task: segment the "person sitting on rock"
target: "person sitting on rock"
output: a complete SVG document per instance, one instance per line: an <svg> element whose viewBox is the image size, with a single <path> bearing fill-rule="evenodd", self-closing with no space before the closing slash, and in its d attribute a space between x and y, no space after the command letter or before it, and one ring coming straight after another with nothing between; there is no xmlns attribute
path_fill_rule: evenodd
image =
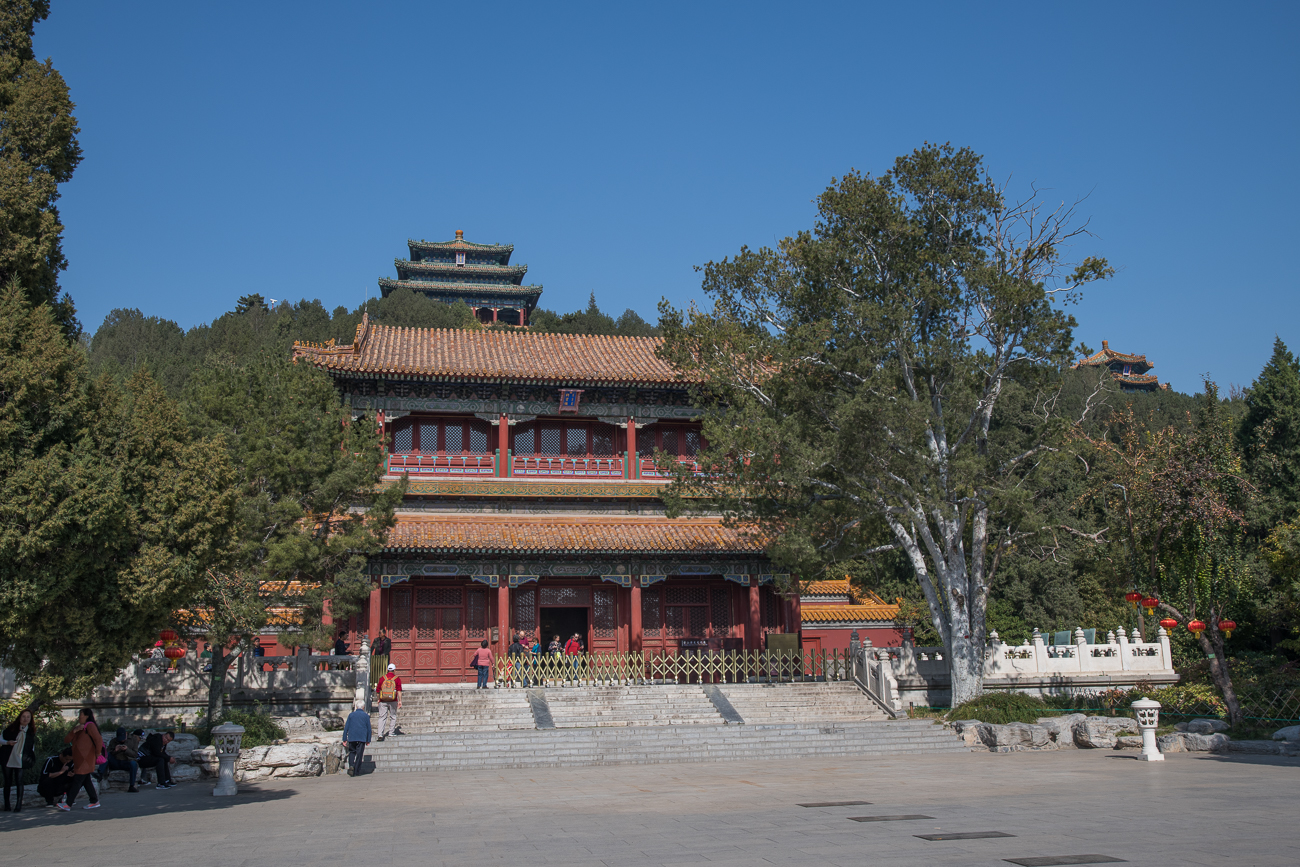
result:
<svg viewBox="0 0 1300 867"><path fill-rule="evenodd" d="M136 759L137 751L132 749L129 742L130 737L125 727L119 727L114 738L109 742L106 768L111 772L117 770L129 772L129 786L127 790L130 794L138 792L136 783L139 765Z"/></svg>
<svg viewBox="0 0 1300 867"><path fill-rule="evenodd" d="M169 730L162 732L154 732L145 739L142 750L143 754L139 760L139 767L155 769L157 774L157 788L161 790L170 788L175 785L171 779L170 766L176 760L167 753L167 747L175 737L174 731Z"/></svg>

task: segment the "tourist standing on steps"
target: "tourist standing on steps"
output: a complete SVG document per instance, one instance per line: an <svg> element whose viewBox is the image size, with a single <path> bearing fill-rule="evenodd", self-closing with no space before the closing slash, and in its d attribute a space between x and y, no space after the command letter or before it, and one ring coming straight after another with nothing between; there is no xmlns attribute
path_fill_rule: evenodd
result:
<svg viewBox="0 0 1300 867"><path fill-rule="evenodd" d="M400 678L396 674L396 665L390 663L387 668L387 672L380 680L377 686L377 692L379 700L379 726L378 740L382 742L387 735L396 734L397 724L397 714L401 707L402 684Z"/></svg>
<svg viewBox="0 0 1300 867"><path fill-rule="evenodd" d="M526 667L528 650L525 644L525 638L521 635L516 635L514 640L508 649L508 655L513 671L513 676L519 679L523 688L529 688L528 673Z"/></svg>
<svg viewBox="0 0 1300 867"><path fill-rule="evenodd" d="M391 649L391 639L388 637L386 629L381 629L379 635L375 640L375 642L371 650L372 656L380 656L387 657Z"/></svg>
<svg viewBox="0 0 1300 867"><path fill-rule="evenodd" d="M25 708L19 713L18 717L0 733L0 768L3 772L3 787L4 811L11 811L10 789L12 785L17 787L16 802L12 809L14 813L22 810L24 796L23 775L26 769L33 767L35 762L35 729L32 712Z"/></svg>
<svg viewBox="0 0 1300 867"><path fill-rule="evenodd" d="M487 680L494 661L492 652L487 640L483 640L479 648L472 659L471 664L478 671L477 689L487 689Z"/></svg>
<svg viewBox="0 0 1300 867"><path fill-rule="evenodd" d="M364 709L363 703L355 701L352 711L345 722L342 737L347 746L348 754L348 776L354 776L359 774L365 746L369 744L371 739L371 723L369 715Z"/></svg>
<svg viewBox="0 0 1300 867"><path fill-rule="evenodd" d="M93 709L83 708L79 711L78 723L65 738L65 743L71 744L73 757L73 771L65 792L65 800L58 803L58 808L62 811L70 811L80 789L84 787L91 801L83 809L90 810L97 809L100 805L98 793L90 779L96 769L96 759L102 752L104 744L94 717Z"/></svg>

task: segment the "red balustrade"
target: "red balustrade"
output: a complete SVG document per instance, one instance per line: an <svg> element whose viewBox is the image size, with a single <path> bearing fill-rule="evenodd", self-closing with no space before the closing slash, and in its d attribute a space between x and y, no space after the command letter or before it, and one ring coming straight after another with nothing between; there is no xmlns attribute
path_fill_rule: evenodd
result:
<svg viewBox="0 0 1300 867"><path fill-rule="evenodd" d="M670 474L661 470L657 463L653 458L642 458L640 475L642 479L665 479L672 478ZM700 468L698 462L691 460L679 460L678 463L688 467L697 475L701 474Z"/></svg>
<svg viewBox="0 0 1300 867"><path fill-rule="evenodd" d="M478 476L491 476L495 474L495 464L494 457L490 455L476 456L416 454L390 454L388 460L388 473L394 475L399 475L405 472L413 475Z"/></svg>
<svg viewBox="0 0 1300 867"><path fill-rule="evenodd" d="M622 458L513 457L511 476L516 477L559 478L622 478L624 474L624 462Z"/></svg>

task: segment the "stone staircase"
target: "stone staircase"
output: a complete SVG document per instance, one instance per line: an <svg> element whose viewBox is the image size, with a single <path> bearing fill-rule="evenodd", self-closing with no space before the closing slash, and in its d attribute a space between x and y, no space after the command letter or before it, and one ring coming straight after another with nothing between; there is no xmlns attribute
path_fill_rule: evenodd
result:
<svg viewBox="0 0 1300 867"><path fill-rule="evenodd" d="M825 683L721 684L717 687L747 724L820 724L846 722L880 721L889 718L850 681Z"/></svg>
<svg viewBox="0 0 1300 867"><path fill-rule="evenodd" d="M719 725L724 721L699 685L673 684L649 686L604 686L545 690L545 697L556 728L631 726L687 725L694 724Z"/></svg>
<svg viewBox="0 0 1300 867"><path fill-rule="evenodd" d="M397 725L404 734L533 729L536 725L526 692L522 690L492 689L479 690L460 685L431 687L416 685L404 688ZM378 717L372 714L372 723L377 733Z"/></svg>
<svg viewBox="0 0 1300 867"><path fill-rule="evenodd" d="M969 749L952 731L927 720L903 720L883 722L849 722L826 725L687 725L605 726L525 731L464 731L407 735L372 743L366 757L380 773L647 764L774 758L868 756L948 752L965 754Z"/></svg>

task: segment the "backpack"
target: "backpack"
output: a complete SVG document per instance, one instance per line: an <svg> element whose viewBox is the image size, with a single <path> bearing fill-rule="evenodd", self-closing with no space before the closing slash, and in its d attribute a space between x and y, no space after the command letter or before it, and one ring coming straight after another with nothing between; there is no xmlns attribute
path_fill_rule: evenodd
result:
<svg viewBox="0 0 1300 867"><path fill-rule="evenodd" d="M394 701L397 697L397 693L396 676L387 673L380 681L379 686L379 699L382 701Z"/></svg>

